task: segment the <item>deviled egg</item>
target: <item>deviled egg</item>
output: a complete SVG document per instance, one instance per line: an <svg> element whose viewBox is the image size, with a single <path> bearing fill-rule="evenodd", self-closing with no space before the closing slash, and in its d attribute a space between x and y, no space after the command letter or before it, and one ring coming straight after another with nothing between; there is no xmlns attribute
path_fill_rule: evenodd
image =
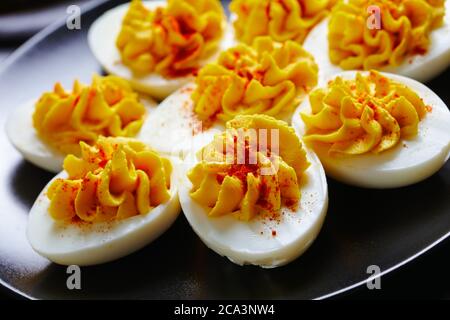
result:
<svg viewBox="0 0 450 320"><path fill-rule="evenodd" d="M56 263L66 265L94 265L114 260L136 251L152 241L169 228L180 212L177 189L175 165L169 160L160 156L141 142L128 138L100 137L94 147L81 142L81 156L68 155L64 162L64 171L51 180L38 197L30 211L27 229L28 238L33 249L43 256Z"/></svg>
<svg viewBox="0 0 450 320"><path fill-rule="evenodd" d="M44 93L37 101L33 100L25 103L12 111L6 123L6 131L10 141L26 160L41 168L56 173L61 171L64 158L67 154L80 154L79 142L83 141L92 145L100 135L107 136L122 136L131 137L137 134L148 114L155 108L156 104L152 99L135 93L126 81L114 76L102 77L94 74L92 84L88 86L75 81L71 92L66 92L59 82L55 84L53 91Z"/></svg>
<svg viewBox="0 0 450 320"><path fill-rule="evenodd" d="M334 74L347 70L366 70L375 69L386 72L398 74L424 82L429 80L447 68L450 64L450 1L418 0L411 1L393 0L346 0L338 3L333 9L329 18L325 19L310 32L303 45L315 58L319 66L320 80L326 79Z"/></svg>
<svg viewBox="0 0 450 320"><path fill-rule="evenodd" d="M219 131L224 129L224 122L240 114L265 114L289 121L295 108L306 95L317 83L318 70L313 57L296 42L288 41L282 44L274 42L268 37L258 37L251 46L241 44L222 52L217 62L206 65L200 70L195 82L180 89L163 101L144 125L138 137L162 153L173 154L183 157L191 150L203 145Z"/></svg>
<svg viewBox="0 0 450 320"><path fill-rule="evenodd" d="M226 131L215 136L213 140L198 152L196 156L186 158L179 188L181 206L186 217L193 229L205 244L217 253L240 265L251 264L267 268L277 267L288 263L300 256L313 242L320 230L327 212L328 198L326 178L320 162L313 152L307 151L302 145L294 130L285 122L266 115L240 115L227 122Z"/></svg>
<svg viewBox="0 0 450 320"><path fill-rule="evenodd" d="M107 72L121 77L129 81L135 89L149 94L158 99L162 99L194 79L193 75L197 70L208 62L216 59L219 52L229 47L233 41L233 33L227 22L221 3L217 0L191 0L146 1L134 0L129 3L123 4L108 11L98 18L91 27L88 34L88 40L92 53Z"/></svg>
<svg viewBox="0 0 450 320"><path fill-rule="evenodd" d="M358 186L376 188L389 188L405 186L418 182L430 176L440 169L448 159L450 154L450 112L442 100L426 86L414 80L397 75L381 73L374 71L366 72L348 71L331 78L326 87L314 90L298 109L293 118L293 125L305 143L313 149L320 159L328 175L342 182Z"/></svg>

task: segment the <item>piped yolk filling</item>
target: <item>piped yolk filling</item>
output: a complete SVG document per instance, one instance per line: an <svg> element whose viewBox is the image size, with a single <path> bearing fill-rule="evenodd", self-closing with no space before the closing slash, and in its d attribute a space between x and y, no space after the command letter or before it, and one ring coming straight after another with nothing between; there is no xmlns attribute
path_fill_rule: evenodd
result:
<svg viewBox="0 0 450 320"><path fill-rule="evenodd" d="M379 153L395 147L403 139L411 139L418 134L420 120L424 118L428 109L421 98L410 88L387 78L375 71L371 71L369 75L365 77L358 73L355 80L344 80L339 77L329 83L326 89L317 89L310 94L311 114L300 113L307 129L307 134L303 137L306 143L315 142L325 143L329 145L329 155L335 155L339 154L356 155L370 152Z"/></svg>
<svg viewBox="0 0 450 320"><path fill-rule="evenodd" d="M133 0L122 23L121 30L116 40L116 46L119 50L122 62L138 75L144 75L154 72L167 77L177 77L191 74L199 68L201 60L209 57L217 50L224 31L224 26L226 22L223 10L219 1L215 0L168 0L166 7L159 7L152 11L148 10L140 0Z"/></svg>
<svg viewBox="0 0 450 320"><path fill-rule="evenodd" d="M202 160L189 171L188 176L193 185L190 195L193 200L210 209L209 216L214 217L231 214L240 220L248 221L260 214L269 214L271 218L276 217L283 205L293 208L297 206L300 198L300 190L299 183L303 173L309 165L304 151L299 140L293 131L286 123L264 115L255 116L239 116L227 123L227 130L223 133L216 136L213 142L202 149L197 156ZM267 130L278 130L280 144L266 136L267 131L261 135L262 129ZM268 139L264 147L260 144L261 139Z"/></svg>
<svg viewBox="0 0 450 320"><path fill-rule="evenodd" d="M47 192L47 196L50 200L49 213L55 220L70 221L99 222L126 219L130 217L149 213L151 209L170 200L170 178L172 167L170 161L161 157L155 152L147 148L145 144L133 139L125 138L100 137L95 146L90 146L85 143L81 142L81 158L69 154L64 161L64 168L68 175L68 179L56 179L50 186Z"/></svg>
<svg viewBox="0 0 450 320"><path fill-rule="evenodd" d="M331 62L345 69L375 69L386 66L396 66L401 64L408 55L417 54L425 54L430 46L430 32L441 26L445 15L444 0L350 0L346 2L341 2L335 6L332 12L328 28L329 52ZM367 13L370 7L379 8L378 12ZM369 28L368 23L374 26ZM377 23L376 19L381 19Z"/></svg>
<svg viewBox="0 0 450 320"><path fill-rule="evenodd" d="M281 44L275 43L268 37L258 37L251 46L240 44L222 53L216 63L209 64L201 69L196 79L196 88L192 95L195 112L201 120L216 119L229 120L239 114L266 114L275 117L283 113L291 111L299 102L302 93L306 93L317 84L318 68L314 61L313 57L298 44L291 41Z"/></svg>
<svg viewBox="0 0 450 320"><path fill-rule="evenodd" d="M292 40L302 44L310 30L326 16L331 8L335 4L336 0L233 0L230 6L230 10L238 17L234 23L235 33L237 38L244 43L251 44L256 37L267 35L276 41L281 42Z"/></svg>
<svg viewBox="0 0 450 320"><path fill-rule="evenodd" d="M95 75L91 85L87 86L75 81L71 92L66 92L60 83L56 83L52 92L47 92L42 95L36 104L33 116L33 124L40 138L65 154L80 154L79 142L82 141L92 145L100 135L107 136L119 136L132 137L138 133L142 125L146 111L144 106L139 102L138 95L134 92L126 81L114 76L103 77Z"/></svg>

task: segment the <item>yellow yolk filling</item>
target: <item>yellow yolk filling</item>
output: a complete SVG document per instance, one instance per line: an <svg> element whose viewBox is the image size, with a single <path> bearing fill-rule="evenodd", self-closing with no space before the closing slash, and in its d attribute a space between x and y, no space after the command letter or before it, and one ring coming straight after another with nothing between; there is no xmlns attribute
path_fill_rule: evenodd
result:
<svg viewBox="0 0 450 320"><path fill-rule="evenodd" d="M102 77L95 75L90 86L83 85L75 81L72 92L66 92L59 82L55 84L53 92L47 92L42 95L36 104L33 116L33 125L40 138L62 152L67 154L71 153L76 154L80 153L79 141L83 141L92 145L100 135L107 136L122 136L131 137L137 134L143 123L143 118L146 112L145 107L138 101L138 95L134 92L126 81L114 76Z"/></svg>
<svg viewBox="0 0 450 320"><path fill-rule="evenodd" d="M326 16L336 0L233 0L230 5L230 10L238 16L234 24L236 38L245 43L251 44L255 37L260 36L267 35L276 41L281 42L292 40L302 44L310 30Z"/></svg>
<svg viewBox="0 0 450 320"><path fill-rule="evenodd" d="M47 195L50 200L49 213L56 220L79 220L87 222L95 222L119 220L141 214L147 214L152 208L169 201L170 178L172 167L170 161L161 157L155 152L147 148L145 144L133 139L125 138L100 137L94 147L81 142L81 158L69 154L64 161L64 168L68 175L68 179L56 179L48 189Z"/></svg>
<svg viewBox="0 0 450 320"><path fill-rule="evenodd" d="M189 171L188 176L193 185L190 195L193 200L204 206L210 208L209 216L213 217L231 214L241 220L248 221L259 214L278 214L283 204L290 207L297 205L300 198L300 191L299 184L303 173L309 165L300 141L292 129L284 122L265 115L256 115L252 116L238 116L226 124L227 130L223 133L215 136L214 141L199 151L198 155L200 162ZM272 141L270 133L262 130L277 130L279 137L279 142ZM261 139L267 139L265 152L262 149ZM237 160L241 153L241 161Z"/></svg>
<svg viewBox="0 0 450 320"><path fill-rule="evenodd" d="M168 0L166 7L159 7L152 11L148 10L140 0L133 0L123 21L121 30L116 40L116 45L120 53L122 62L138 75L148 74L154 72L167 77L174 77L190 74L198 69L201 60L207 58L217 50L224 31L226 20L220 2L216 0Z"/></svg>
<svg viewBox="0 0 450 320"><path fill-rule="evenodd" d="M209 64L201 69L196 80L197 87L192 96L195 112L201 120L218 118L222 120L228 120L239 114L266 114L274 117L281 113L291 111L299 102L301 94L307 92L317 84L318 68L312 56L297 43L290 41L280 44L274 42L268 37L258 37L252 46L241 44L222 53L216 63Z"/></svg>
<svg viewBox="0 0 450 320"><path fill-rule="evenodd" d="M347 2L341 2L335 6L332 12L329 24L329 53L331 62L345 69L363 69L367 70L387 66L396 66L402 63L408 54L425 54L430 44L429 35L431 31L441 26L445 15L444 0L350 0ZM377 15L370 16L367 11L370 6L379 7L381 20L380 29L374 29L367 26L369 20L372 21Z"/></svg>
<svg viewBox="0 0 450 320"><path fill-rule="evenodd" d="M412 138L418 134L419 121L425 117L427 109L422 99L412 90L406 86L390 80L375 71L371 71L369 75L365 77L358 73L355 80L344 80L339 77L329 83L327 89L317 89L310 94L311 114L300 113L307 129L307 133L304 138L304 142L322 142L330 145L329 155L338 154L356 155L370 152L379 153L392 148L398 144L402 138L407 139Z"/></svg>

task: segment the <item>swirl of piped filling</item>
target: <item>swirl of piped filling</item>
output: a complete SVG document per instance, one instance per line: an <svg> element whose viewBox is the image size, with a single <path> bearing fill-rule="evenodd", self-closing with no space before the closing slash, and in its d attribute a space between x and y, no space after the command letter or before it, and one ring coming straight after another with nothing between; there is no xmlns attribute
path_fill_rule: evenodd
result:
<svg viewBox="0 0 450 320"><path fill-rule="evenodd" d="M150 213L152 208L166 202L170 199L170 177L172 169L170 161L161 157L155 152L147 148L145 144L133 139L125 138L100 137L95 146L90 146L85 143L81 142L81 158L70 154L65 158L64 168L68 175L66 179L56 179L50 186L47 192L47 196L50 200L49 213L55 220L69 221L99 222L125 219L137 215Z"/></svg>
<svg viewBox="0 0 450 320"><path fill-rule="evenodd" d="M226 21L220 2L216 0L168 0L166 7L159 7L152 11L146 8L140 0L133 0L130 5L122 24L121 30L116 40L116 46L120 53L122 63L131 69L136 75L144 75L154 72L167 77L176 77L191 74L199 68L201 60L209 57L217 50L224 31Z"/></svg>
<svg viewBox="0 0 450 320"><path fill-rule="evenodd" d="M192 95L195 112L201 120L214 119L228 120L239 114L265 114L276 117L280 114L291 111L299 102L302 94L306 93L317 84L318 68L312 56L298 44L292 41L288 41L282 44L273 42L269 37L258 37L251 46L241 44L222 52L217 62L209 64L201 69L196 79L196 88Z"/></svg>
<svg viewBox="0 0 450 320"><path fill-rule="evenodd" d="M234 23L236 37L241 41L245 43L251 44L256 37L267 35L276 41L281 42L292 40L302 44L310 30L326 16L336 1L337 0L233 0L230 5L230 9L237 17Z"/></svg>
<svg viewBox="0 0 450 320"><path fill-rule="evenodd" d="M278 214L283 205L291 208L297 206L300 196L300 189L299 184L303 173L309 165L300 141L292 129L283 121L264 115L253 115L251 116L238 116L227 123L227 129L224 133L216 135L214 141L198 152L197 156L200 160L188 173L188 177L193 186L190 195L193 200L208 208L210 217L214 217L231 214L240 220L248 221L260 214L268 214L272 216ZM277 132L275 137L272 132Z"/></svg>
<svg viewBox="0 0 450 320"><path fill-rule="evenodd" d="M444 0L350 0L346 2L341 2L333 8L329 24L329 54L331 62L345 69L362 69L366 70L380 68L386 66L396 66L401 64L408 55L419 54L425 54L430 46L430 32L441 26L445 15ZM372 7L374 11L367 12ZM374 26L368 28L368 23Z"/></svg>
<svg viewBox="0 0 450 320"><path fill-rule="evenodd" d="M132 137L138 133L142 125L146 111L144 106L139 101L138 96L126 81L114 76L102 77L94 74L91 86L86 86L75 80L72 92L66 92L60 83L56 83L52 92L47 92L42 95L36 104L33 116L33 124L40 138L58 150L66 154L80 154L79 142L82 141L92 145L100 135L107 136L119 136Z"/></svg>
<svg viewBox="0 0 450 320"><path fill-rule="evenodd" d="M395 147L403 139L409 139L414 137L418 134L420 120L424 118L427 112L428 108L418 94L408 87L389 79L375 71L371 71L369 75L365 77L358 73L355 80L344 80L339 77L329 83L326 89L317 89L310 94L311 114L300 113L308 131L304 137L304 142L322 142L330 145L329 155L337 154L356 155L370 152L379 153Z"/></svg>

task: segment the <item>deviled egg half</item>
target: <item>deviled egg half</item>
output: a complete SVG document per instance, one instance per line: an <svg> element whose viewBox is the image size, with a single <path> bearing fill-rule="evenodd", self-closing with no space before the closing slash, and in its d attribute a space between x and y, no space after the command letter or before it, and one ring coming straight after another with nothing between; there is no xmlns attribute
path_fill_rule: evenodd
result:
<svg viewBox="0 0 450 320"><path fill-rule="evenodd" d="M91 85L85 85L77 81L74 82L72 92L66 92L59 82L55 84L53 91L44 93L37 101L33 100L27 102L12 111L6 123L6 131L10 141L26 160L43 169L56 173L61 171L64 158L67 154L80 155L80 140L89 144L94 144L99 136L119 136L132 137L137 134L148 115L155 108L156 104L152 99L135 93L126 81L114 76L103 77L94 75Z"/></svg>
<svg viewBox="0 0 450 320"><path fill-rule="evenodd" d="M83 266L103 263L114 260L136 251L152 241L169 228L180 212L176 181L176 165L168 159L160 156L141 142L128 138L100 137L92 147L81 141L81 156L68 155L64 162L64 171L51 180L38 197L30 211L27 229L28 238L33 249L41 255L58 264Z"/></svg>
<svg viewBox="0 0 450 320"><path fill-rule="evenodd" d="M298 109L293 118L292 124L306 144L314 150L320 159L328 175L345 183L363 187L378 188L390 188L404 186L419 182L437 172L450 157L450 113L448 108L440 98L424 85L416 81L402 76L371 71L367 72L347 71L329 79L327 86L314 90Z"/></svg>
<svg viewBox="0 0 450 320"><path fill-rule="evenodd" d="M337 73L347 70L368 70L375 69L412 78L422 82L428 81L446 69L450 64L450 1L438 0L416 0L412 1L392 0L346 0L338 3L332 10L329 18L325 19L310 32L303 45L315 58L319 66L320 80L324 80Z"/></svg>
<svg viewBox="0 0 450 320"><path fill-rule="evenodd" d="M240 114L264 114L289 121L295 108L306 95L317 83L318 69L312 56L308 53L296 42L288 41L282 44L274 42L268 37L259 37L254 41L252 46L240 44L221 53L217 62L208 64L200 70L195 82L180 89L163 101L144 125L138 137L162 153L175 155L183 157L191 150L198 149L213 137L215 133L224 129L225 122Z"/></svg>
<svg viewBox="0 0 450 320"><path fill-rule="evenodd" d="M162 99L194 79L193 75L197 70L208 62L216 59L219 52L229 47L233 41L233 31L229 28L220 0L196 0L192 1L184 0L150 1L133 0L129 3L123 4L108 11L98 18L90 28L88 35L88 41L92 52L98 61L107 72L121 77L129 81L135 89L149 94L158 99Z"/></svg>
<svg viewBox="0 0 450 320"><path fill-rule="evenodd" d="M198 151L196 155L188 156L184 162L179 189L181 206L186 217L193 229L205 244L217 253L240 265L250 264L268 268L277 267L288 263L300 256L313 242L320 230L327 212L328 198L326 178L320 162L314 153L306 150L292 128L285 122L266 115L240 115L227 122L225 131L215 136L211 142Z"/></svg>

